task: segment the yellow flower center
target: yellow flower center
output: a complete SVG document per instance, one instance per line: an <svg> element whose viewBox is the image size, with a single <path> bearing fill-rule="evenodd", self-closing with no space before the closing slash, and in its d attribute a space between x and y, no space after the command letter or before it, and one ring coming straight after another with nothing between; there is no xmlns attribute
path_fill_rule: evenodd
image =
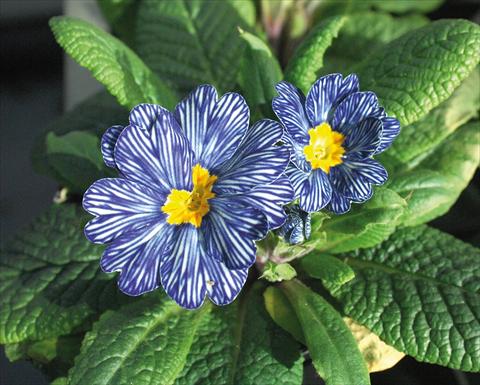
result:
<svg viewBox="0 0 480 385"><path fill-rule="evenodd" d="M342 156L345 152L345 150L342 146L344 140L344 136L337 132L333 131L331 127L328 123L324 122L308 131L310 138L309 144L304 147L304 153L306 158L310 163L313 169L321 168L324 172L329 173L331 167L338 165L342 163Z"/></svg>
<svg viewBox="0 0 480 385"><path fill-rule="evenodd" d="M173 189L168 196L166 201L161 210L168 215L166 220L170 224L177 225L186 223L190 223L197 228L201 226L203 216L209 212L209 207L208 200L216 196L212 191L213 184L217 180L217 176L210 175L208 170L200 166L200 164L196 164L192 169L193 190L191 191Z"/></svg>

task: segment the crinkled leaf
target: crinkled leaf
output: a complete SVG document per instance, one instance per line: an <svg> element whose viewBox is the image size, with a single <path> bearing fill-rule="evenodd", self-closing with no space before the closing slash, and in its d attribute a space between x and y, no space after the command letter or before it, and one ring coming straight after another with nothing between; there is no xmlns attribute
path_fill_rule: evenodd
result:
<svg viewBox="0 0 480 385"><path fill-rule="evenodd" d="M51 338L38 341L30 341L13 344L9 344L5 346L5 350L7 357L12 361L21 360L28 360L32 361L34 365L42 370L48 377L53 378L67 375L69 369L73 366L74 358L78 355L83 337L83 334Z"/></svg>
<svg viewBox="0 0 480 385"><path fill-rule="evenodd" d="M427 222L447 212L458 198L463 189L467 186L480 162L480 122L474 122L464 125L449 137L419 164L415 168L396 174L391 180L388 187L404 197L408 205L400 220L403 225L411 226Z"/></svg>
<svg viewBox="0 0 480 385"><path fill-rule="evenodd" d="M215 308L200 324L183 372L176 381L175 385L201 385L205 384L246 385L298 385L302 384L303 370L302 359L299 353L298 344L286 333L273 323L263 306L262 295L263 285L255 285L249 292L229 306Z"/></svg>
<svg viewBox="0 0 480 385"><path fill-rule="evenodd" d="M306 344L301 324L296 315L294 309L286 296L280 288L275 286L269 286L264 293L265 308L273 320L281 327L288 332L298 341L304 345Z"/></svg>
<svg viewBox="0 0 480 385"><path fill-rule="evenodd" d="M395 229L398 220L403 213L407 202L391 189L381 188L376 188L373 198L363 204L357 205L353 204L351 211L343 215L336 215L323 220L320 226L312 222L312 234L310 240L303 245L320 251L327 251L335 253L353 250L360 248L370 247L379 243L388 237Z"/></svg>
<svg viewBox="0 0 480 385"><path fill-rule="evenodd" d="M480 74L477 68L472 73L455 91L452 96L433 110L426 116L422 119L408 126L402 127L400 135L396 139L391 147L385 154L410 168L419 163L426 155L459 127L474 117L478 116L480 107Z"/></svg>
<svg viewBox="0 0 480 385"><path fill-rule="evenodd" d="M282 78L282 72L279 64L276 58L272 53L268 45L259 38L252 34L242 30L239 35L246 43L246 48L242 58L238 78L239 84L242 89L243 95L251 107L258 104L270 103L273 97L276 96L275 86Z"/></svg>
<svg viewBox="0 0 480 385"><path fill-rule="evenodd" d="M387 240L376 247L348 253L342 256L355 272L355 278L342 286L329 287L332 294L339 302L344 313L372 331L388 344L420 361L424 361L467 371L480 371L480 263L480 250L473 247L437 230L424 226L400 229Z"/></svg>
<svg viewBox="0 0 480 385"><path fill-rule="evenodd" d="M285 79L299 88L306 94L317 77L317 72L323 67L323 57L326 50L332 43L333 39L337 36L345 21L344 17L336 16L325 20L317 25L304 40L298 48L289 62L285 74Z"/></svg>
<svg viewBox="0 0 480 385"><path fill-rule="evenodd" d="M140 103L155 103L160 104L167 108L172 108L176 101L176 97L165 85L143 62L136 54L121 41L102 30L84 21L69 17L63 16L50 19L50 25L57 41L74 60L91 71L93 76L104 85L110 93L116 97L119 103L127 108L131 108Z"/></svg>
<svg viewBox="0 0 480 385"><path fill-rule="evenodd" d="M324 298L312 291L297 280L282 282L282 289L292 306L301 325L307 346L316 370L325 381L327 385L355 385L370 384L367 368L353 336L340 315Z"/></svg>
<svg viewBox="0 0 480 385"><path fill-rule="evenodd" d="M62 136L58 136L52 132L48 133L46 137L46 147L48 162L55 171L59 178L71 191L81 193L87 189L95 180L114 175L111 170L104 164L100 149L100 140L94 133L87 131L73 131Z"/></svg>
<svg viewBox="0 0 480 385"><path fill-rule="evenodd" d="M32 150L32 161L35 171L51 176L64 185L68 183L55 169L47 153L47 137L51 132L57 135L64 135L73 131L88 131L100 137L108 127L119 124L126 124L128 121L128 111L119 105L112 96L105 92L101 92L80 103L70 111L48 125L45 131L37 139ZM98 148L98 153L100 153L100 148Z"/></svg>
<svg viewBox="0 0 480 385"><path fill-rule="evenodd" d="M69 334L86 328L98 315L104 309L114 307L127 300L126 296L120 293L111 275L107 275L100 270L99 261L103 248L88 242L82 232L88 216L75 205L65 204L52 206L47 213L35 220L27 231L18 236L4 248L0 262L0 343L13 343L46 339Z"/></svg>
<svg viewBox="0 0 480 385"><path fill-rule="evenodd" d="M375 334L373 333L367 328L357 323L350 318L344 316L344 320L352 333L357 343L367 365L367 367L370 373L385 370L390 368L397 364L405 355L405 354L386 344Z"/></svg>
<svg viewBox="0 0 480 385"><path fill-rule="evenodd" d="M214 7L210 2L203 0L172 0L168 1L142 1L139 11L137 25L137 48L140 55L151 68L157 73L159 77L183 96L202 83L212 84L221 92L230 90L235 82L244 48L244 44L239 36L238 31L239 26L245 29L249 26L243 21L251 17L238 5L232 6L230 1L216 2ZM242 11L242 17L237 11Z"/></svg>
<svg viewBox="0 0 480 385"><path fill-rule="evenodd" d="M404 0L400 1L396 0L369 0L375 8L381 9L390 12L396 13L417 12L427 13L432 11L439 7L445 0ZM363 0L356 0L361 1Z"/></svg>
<svg viewBox="0 0 480 385"><path fill-rule="evenodd" d="M68 376L70 385L80 384L99 385L131 385L133 378L136 385L151 384L171 384L180 372L184 366L199 323L205 318L211 307L207 305L198 310L194 311L183 309L165 296L156 292L151 295L124 306L115 311L107 311L94 325L93 329L86 334L80 353L75 360L75 364Z"/></svg>
<svg viewBox="0 0 480 385"><path fill-rule="evenodd" d="M284 280L288 280L292 279L297 275L295 269L291 265L287 263L283 263L277 264L271 261L267 261L264 267L263 274L259 277L268 281L273 282L279 282Z"/></svg>
<svg viewBox="0 0 480 385"><path fill-rule="evenodd" d="M423 26L429 22L427 18L419 15L412 15L400 17L394 17L387 13L377 12L360 12L349 15L340 31L338 36L333 42L325 54L325 64L320 73L324 75L331 73L341 73L347 76L353 67L366 58L371 55L375 55L375 51L381 48L387 43L399 37L409 31Z"/></svg>
<svg viewBox="0 0 480 385"><path fill-rule="evenodd" d="M300 262L301 267L310 277L320 279L327 282L332 285L342 285L353 279L355 275L353 270L349 266L339 259L333 256L327 254L323 254L316 251L315 250L301 259Z"/></svg>
<svg viewBox="0 0 480 385"><path fill-rule="evenodd" d="M479 62L480 58L480 26L465 20L439 20L421 28L409 32L405 34L376 51L374 55L362 62L356 69L360 77L362 88L374 91L389 114L397 117L403 126L410 124L420 119L431 110L449 97L453 92L470 73Z"/></svg>

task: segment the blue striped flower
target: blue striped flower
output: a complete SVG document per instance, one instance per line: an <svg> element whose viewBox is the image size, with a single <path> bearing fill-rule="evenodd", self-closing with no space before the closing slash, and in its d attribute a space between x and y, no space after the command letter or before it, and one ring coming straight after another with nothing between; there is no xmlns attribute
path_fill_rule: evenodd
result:
<svg viewBox="0 0 480 385"><path fill-rule="evenodd" d="M291 164L287 171L302 210L309 212L315 212L325 207L337 214L345 213L349 210L352 202L360 203L370 199L373 193L372 185L381 185L387 180L387 173L383 166L372 157L386 150L399 133L400 127L399 123L395 118L387 117L384 109L379 106L376 95L372 92L360 92L358 78L353 74L345 78L338 74L331 74L318 79L313 85L305 98L301 91L287 82L280 82L276 87L279 96L273 99L273 109L286 129L285 140L291 149Z"/></svg>
<svg viewBox="0 0 480 385"><path fill-rule="evenodd" d="M311 214L304 211L300 209L299 205L285 206L285 210L287 214L287 219L283 225L278 231L278 235L284 238L287 243L294 245L301 243L309 239L311 234Z"/></svg>
<svg viewBox="0 0 480 385"><path fill-rule="evenodd" d="M237 93L228 93L219 99L214 87L206 85L199 87L177 106L173 114L158 105L143 104L134 108L130 114L130 123L127 127L115 126L107 130L102 139L101 148L106 165L119 169L120 177L97 180L86 192L83 201L84 209L96 216L85 226L85 234L91 242L108 244L101 260L101 267L106 272L120 271L119 288L128 295L138 295L155 289L161 284L170 297L185 308L195 308L201 305L206 294L217 305L229 304L236 297L246 280L248 269L255 261L256 247L254 241L263 238L268 230L281 226L287 217L281 206L293 199L293 190L288 179L283 174L289 162L289 149L285 146L276 146L284 134L281 125L271 120L262 120L249 128L249 110L243 98Z"/></svg>

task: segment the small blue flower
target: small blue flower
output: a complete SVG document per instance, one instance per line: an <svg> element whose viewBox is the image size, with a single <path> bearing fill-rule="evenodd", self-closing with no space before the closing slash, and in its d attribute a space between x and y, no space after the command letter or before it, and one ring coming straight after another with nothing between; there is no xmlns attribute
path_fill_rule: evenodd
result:
<svg viewBox="0 0 480 385"><path fill-rule="evenodd" d="M289 207L284 207L287 214L287 219L282 227L278 231L278 235L284 238L286 242L293 245L301 243L309 239L311 234L311 214L304 211L300 209L299 205L293 205Z"/></svg>
<svg viewBox="0 0 480 385"><path fill-rule="evenodd" d="M83 201L84 209L96 216L85 226L85 234L91 242L108 244L101 260L101 267L106 272L120 271L119 288L128 295L137 295L154 290L161 284L170 297L185 308L196 308L201 305L206 294L217 305L229 304L236 297L246 280L248 269L255 261L256 247L254 241L263 238L269 230L281 226L287 217L281 205L293 200L293 190L287 177L283 175L289 161L288 147L276 145L284 135L281 125L271 120L261 120L249 128L249 110L243 98L235 93L228 93L219 99L213 86L206 85L199 87L177 106L173 114L158 105L142 104L134 108L130 114L130 123L127 127L115 126L108 129L102 139L101 148L105 163L118 169L120 177L97 180L86 192Z"/></svg>
<svg viewBox="0 0 480 385"><path fill-rule="evenodd" d="M279 96L273 99L273 109L286 129L285 141L291 149L291 163L287 171L302 210L315 213L325 207L337 214L345 213L349 210L352 202L360 203L370 199L373 193L372 185L382 185L387 179L387 173L383 166L371 157L384 151L390 146L400 130L400 124L395 118L387 117L384 109L379 106L376 95L372 92L359 92L359 84L357 76L353 74L345 78L338 74L331 74L318 79L313 85L305 98L302 92L288 82L280 82L276 87Z"/></svg>

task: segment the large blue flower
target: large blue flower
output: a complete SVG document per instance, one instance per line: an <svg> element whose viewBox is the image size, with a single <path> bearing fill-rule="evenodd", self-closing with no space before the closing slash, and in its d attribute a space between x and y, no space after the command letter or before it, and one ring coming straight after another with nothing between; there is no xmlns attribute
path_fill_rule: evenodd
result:
<svg viewBox="0 0 480 385"><path fill-rule="evenodd" d="M94 243L109 243L101 259L101 268L107 272L120 271L119 288L128 295L138 295L155 289L161 284L167 293L184 308L199 307L207 294L214 303L221 305L230 303L240 291L247 277L248 268L254 263L256 251L255 240L263 238L268 230L282 225L286 218L282 205L293 199L293 190L288 179L283 174L289 162L289 149L285 146L276 146L284 134L281 125L271 120L262 120L249 128L249 110L243 98L235 93L228 93L219 99L214 87L206 85L199 87L177 106L173 114L158 105L143 104L134 108L130 115L130 123L127 127L115 126L107 130L102 139L101 147L106 165L119 169L120 178L102 179L94 183L84 195L83 207L95 217L86 225L85 234Z"/></svg>
<svg viewBox="0 0 480 385"><path fill-rule="evenodd" d="M400 124L395 118L387 117L384 109L379 106L376 95L372 92L359 92L359 84L357 76L353 74L345 78L338 74L331 74L318 79L313 85L305 98L302 92L288 82L280 82L276 87L279 96L273 99L273 109L286 129L285 140L291 149L291 163L287 172L293 186L301 208L308 212L315 212L325 207L338 214L348 212L352 202L362 203L372 197L372 185L381 185L387 180L387 173L383 166L372 157L386 150L400 131Z"/></svg>

